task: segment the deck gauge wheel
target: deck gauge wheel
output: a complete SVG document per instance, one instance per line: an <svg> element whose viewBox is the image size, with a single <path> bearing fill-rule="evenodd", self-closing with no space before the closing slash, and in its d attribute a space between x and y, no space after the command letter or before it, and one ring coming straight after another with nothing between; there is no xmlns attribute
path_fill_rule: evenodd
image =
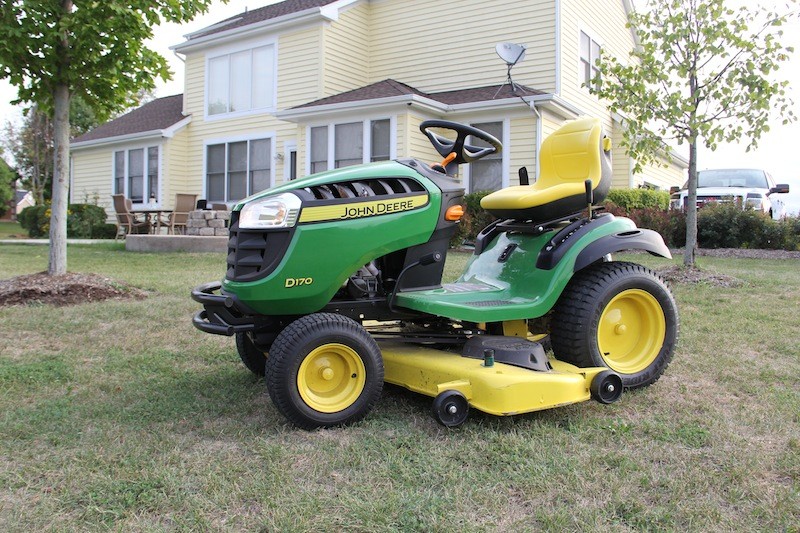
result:
<svg viewBox="0 0 800 533"><path fill-rule="evenodd" d="M441 393L435 397L432 408L432 413L437 422L447 427L455 427L464 423L468 417L469 411L469 405L467 399L461 392L454 390L449 390Z"/></svg>

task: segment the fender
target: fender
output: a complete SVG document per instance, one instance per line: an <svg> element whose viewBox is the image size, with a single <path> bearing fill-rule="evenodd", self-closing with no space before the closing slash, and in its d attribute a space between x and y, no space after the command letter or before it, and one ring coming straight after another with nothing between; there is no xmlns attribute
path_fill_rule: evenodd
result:
<svg viewBox="0 0 800 533"><path fill-rule="evenodd" d="M587 245L578 255L575 262L573 271L576 272L603 258L605 255L625 250L644 250L653 255L671 259L671 254L660 234L652 230L646 229L635 229L604 236Z"/></svg>

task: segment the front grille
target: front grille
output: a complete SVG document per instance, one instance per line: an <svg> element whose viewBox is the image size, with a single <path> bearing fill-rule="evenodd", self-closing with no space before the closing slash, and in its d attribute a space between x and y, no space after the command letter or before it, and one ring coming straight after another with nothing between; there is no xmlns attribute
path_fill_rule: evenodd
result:
<svg viewBox="0 0 800 533"><path fill-rule="evenodd" d="M344 182L307 187L304 190L312 195L315 200L329 200L359 198L389 196L425 191L424 187L416 180L402 177L385 177L383 178ZM305 205L314 205L313 200Z"/></svg>
<svg viewBox="0 0 800 533"><path fill-rule="evenodd" d="M244 282L254 281L265 277L275 270L287 250L292 234L292 229L278 230L239 230L239 212L235 211L231 213L229 233L226 279L231 281Z"/></svg>

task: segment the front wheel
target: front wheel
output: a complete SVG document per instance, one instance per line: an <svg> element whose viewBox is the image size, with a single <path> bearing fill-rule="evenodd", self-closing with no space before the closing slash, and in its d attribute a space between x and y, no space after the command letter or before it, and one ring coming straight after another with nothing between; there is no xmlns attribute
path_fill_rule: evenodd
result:
<svg viewBox="0 0 800 533"><path fill-rule="evenodd" d="M652 271L638 264L622 262L597 263L576 274L564 291L555 307L552 319L551 339L554 353L557 358L580 367L605 366L620 375L624 388L633 389L650 385L659 379L671 361L678 335L679 321L675 300L665 282Z"/></svg>
<svg viewBox="0 0 800 533"><path fill-rule="evenodd" d="M269 356L266 360L266 378L269 394L276 408L294 424L305 429L337 426L352 423L361 419L370 411L380 396L383 385L384 370L381 354L376 342L362 326L347 317L329 313L319 313L306 316L291 323L279 334L271 347Z"/></svg>

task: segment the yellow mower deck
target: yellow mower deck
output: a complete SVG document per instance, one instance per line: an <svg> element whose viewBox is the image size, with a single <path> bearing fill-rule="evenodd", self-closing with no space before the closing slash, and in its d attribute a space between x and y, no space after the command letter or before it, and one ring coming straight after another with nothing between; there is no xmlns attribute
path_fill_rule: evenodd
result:
<svg viewBox="0 0 800 533"><path fill-rule="evenodd" d="M606 369L602 367L581 368L553 359L549 360L554 370L547 372L536 371L497 362L492 366L485 367L482 360L463 357L460 355L410 344L382 342L380 346L384 363L385 381L434 398L444 391L454 390L463 394L471 406L486 413L503 416L531 412L590 400L590 384L595 376Z"/></svg>

